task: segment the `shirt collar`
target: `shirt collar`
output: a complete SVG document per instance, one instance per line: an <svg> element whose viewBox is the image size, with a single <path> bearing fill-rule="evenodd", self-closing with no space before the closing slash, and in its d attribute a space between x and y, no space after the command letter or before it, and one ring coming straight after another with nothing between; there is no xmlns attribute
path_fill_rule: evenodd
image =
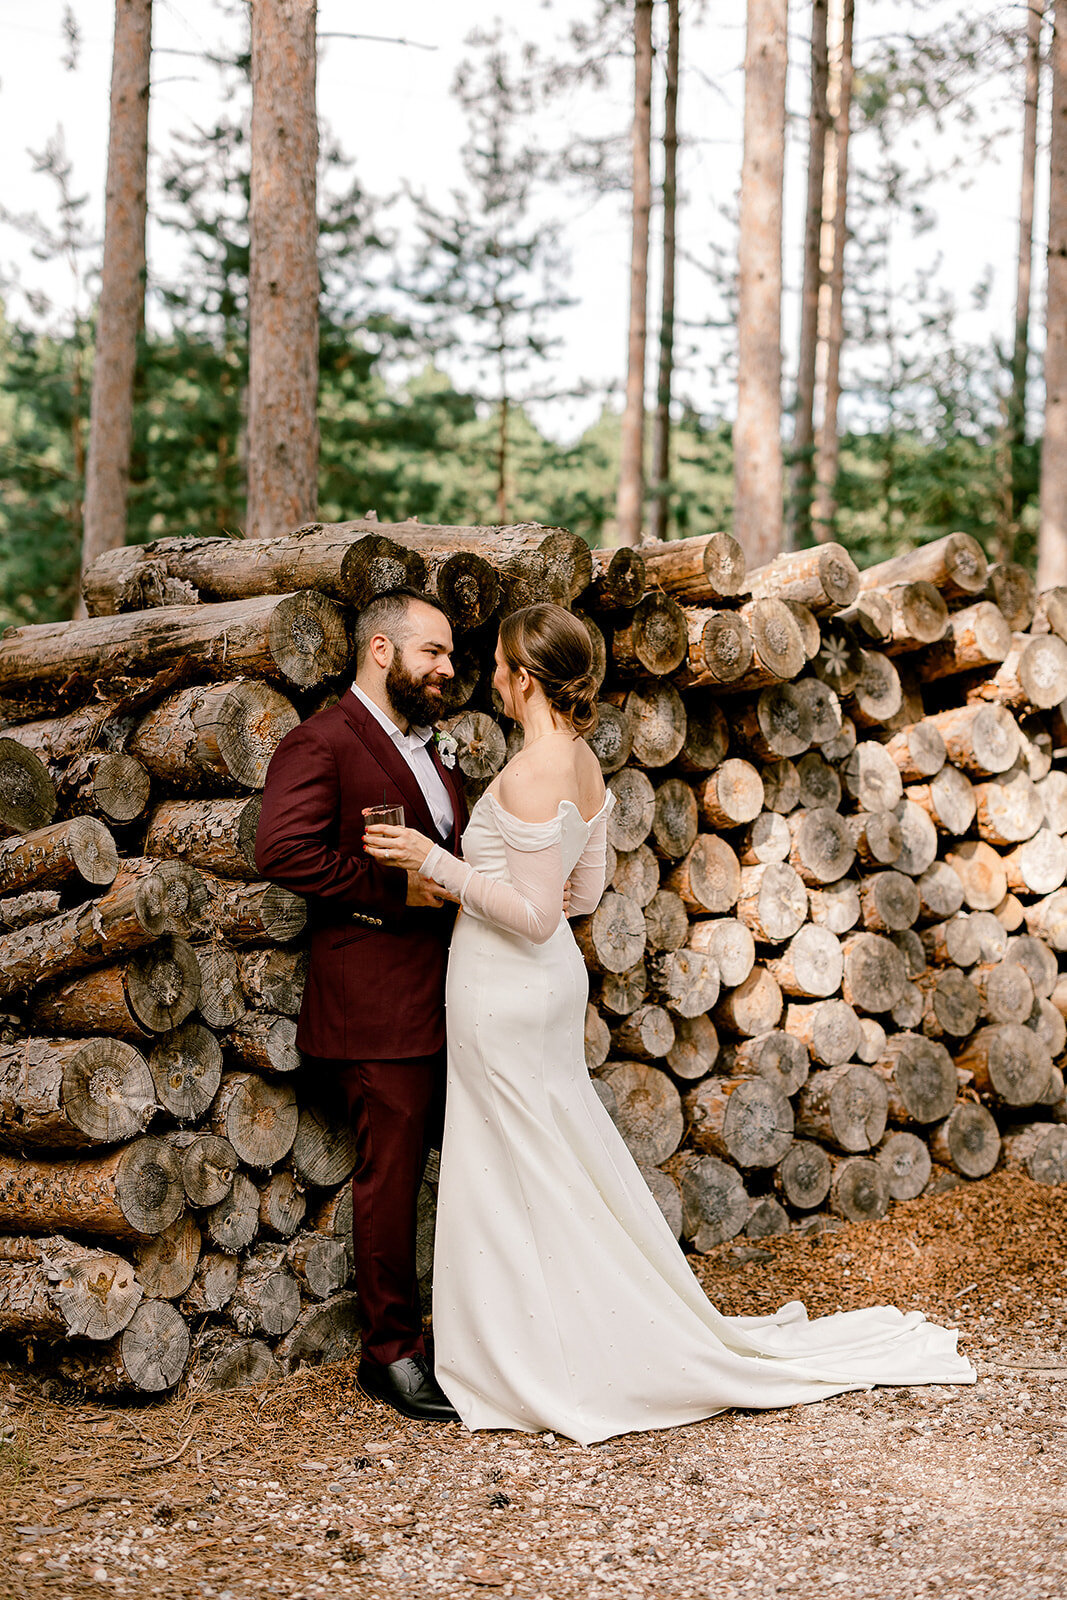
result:
<svg viewBox="0 0 1067 1600"><path fill-rule="evenodd" d="M406 733L401 730L388 714L367 696L357 685L353 683L352 692L375 719L390 739L397 747L414 749L426 745L432 736L432 726L410 726Z"/></svg>

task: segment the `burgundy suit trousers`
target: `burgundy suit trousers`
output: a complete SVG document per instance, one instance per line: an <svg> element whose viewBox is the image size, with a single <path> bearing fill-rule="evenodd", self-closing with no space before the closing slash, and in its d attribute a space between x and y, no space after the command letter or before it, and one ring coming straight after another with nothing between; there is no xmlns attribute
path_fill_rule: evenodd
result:
<svg viewBox="0 0 1067 1600"><path fill-rule="evenodd" d="M363 1358L383 1366L415 1354L425 1355L416 1264L416 1216L418 1195L430 1141L439 1138L445 1078L445 1051L433 1055L396 1060L328 1061L304 1056L307 1074L341 1089L356 1138L357 1158L352 1180L355 1271L363 1335Z"/></svg>

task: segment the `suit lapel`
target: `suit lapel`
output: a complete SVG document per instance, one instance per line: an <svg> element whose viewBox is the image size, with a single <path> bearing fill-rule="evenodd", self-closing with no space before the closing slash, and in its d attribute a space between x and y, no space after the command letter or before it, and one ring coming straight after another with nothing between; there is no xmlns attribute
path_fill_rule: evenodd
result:
<svg viewBox="0 0 1067 1600"><path fill-rule="evenodd" d="M438 837L436 827L416 778L400 752L376 720L352 691L347 690L340 702L345 715L367 751L378 764L389 784L399 790L404 802L406 822L432 839ZM386 804L392 797L384 790Z"/></svg>

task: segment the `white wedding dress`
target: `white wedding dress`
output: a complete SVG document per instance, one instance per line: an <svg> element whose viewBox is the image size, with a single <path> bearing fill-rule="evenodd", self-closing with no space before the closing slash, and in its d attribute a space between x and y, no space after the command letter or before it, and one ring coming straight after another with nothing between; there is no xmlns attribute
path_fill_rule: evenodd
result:
<svg viewBox="0 0 1067 1600"><path fill-rule="evenodd" d="M436 1377L468 1428L557 1432L585 1444L618 1434L688 1423L731 1407L776 1408L878 1384L974 1382L974 1369L956 1350L957 1334L926 1322L922 1314L881 1307L809 1320L795 1301L769 1317L723 1317L706 1298L588 1077L583 1054L588 975L562 908L563 882L572 878L571 915L594 910L604 888L606 826L613 795L589 822L566 800L550 822L531 824L511 816L488 791L475 805L464 839L463 863L436 847L421 871L461 897L447 979L448 1084L436 1237L433 1306Z"/></svg>

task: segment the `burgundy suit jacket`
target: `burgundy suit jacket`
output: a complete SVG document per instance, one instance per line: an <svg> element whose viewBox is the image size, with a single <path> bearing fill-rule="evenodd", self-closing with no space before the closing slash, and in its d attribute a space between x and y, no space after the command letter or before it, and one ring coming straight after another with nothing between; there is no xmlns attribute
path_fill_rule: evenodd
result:
<svg viewBox="0 0 1067 1600"><path fill-rule="evenodd" d="M407 873L372 861L362 850L363 807L401 802L407 823L433 839L439 838L415 776L389 737L353 693L346 691L337 705L312 716L284 738L269 764L256 843L256 864L262 875L307 898L311 943L310 965L297 1034L298 1047L311 1056L342 1061L402 1059L434 1053L444 1044L444 978L455 907L419 908L406 906ZM455 822L447 848L457 854L467 812L458 772L445 769L431 743L433 758L452 798Z"/></svg>

